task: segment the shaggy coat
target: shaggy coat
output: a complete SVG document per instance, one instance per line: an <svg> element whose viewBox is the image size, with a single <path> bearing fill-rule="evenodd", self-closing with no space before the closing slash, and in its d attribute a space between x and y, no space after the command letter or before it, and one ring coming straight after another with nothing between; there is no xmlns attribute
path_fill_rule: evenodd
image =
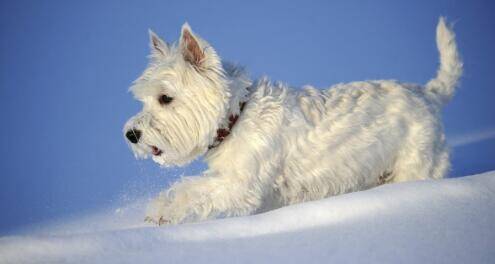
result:
<svg viewBox="0 0 495 264"><path fill-rule="evenodd" d="M149 67L130 89L143 104L143 110L127 122L124 131L136 156L142 158L150 157L163 166L186 164L203 154L209 168L199 177L185 177L150 203L146 219L157 224L174 224L220 217L247 215L287 205L365 189L385 183L427 179L438 179L445 176L449 168L449 154L440 118L442 106L450 100L462 71L462 66L451 29L441 17L437 27L437 44L440 55L440 66L436 77L424 86L388 80L367 81L338 84L323 90L307 86L300 89L293 89L281 83L273 83L265 78L252 82L241 68L223 63L211 45L197 35L185 24L178 44L170 46L150 31L151 54ZM229 129L230 134L221 142L216 140L218 129ZM234 125L228 120L231 116L239 116ZM241 112L240 103L245 103Z"/></svg>

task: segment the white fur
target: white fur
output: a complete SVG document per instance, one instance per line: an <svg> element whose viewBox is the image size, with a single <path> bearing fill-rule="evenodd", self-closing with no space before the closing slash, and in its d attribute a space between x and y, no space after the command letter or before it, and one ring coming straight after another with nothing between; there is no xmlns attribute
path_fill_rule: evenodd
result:
<svg viewBox="0 0 495 264"><path fill-rule="evenodd" d="M124 133L132 128L142 130L142 136L138 143L130 145L137 157L145 158L151 155L151 146L157 146L164 153L152 158L162 166L186 164L200 155L204 155L209 167L201 177L186 177L161 194L149 206L147 219L158 224L191 222L218 217L246 215L286 205L369 188L383 183L444 177L449 168L449 156L440 119L441 105L451 98L462 69L453 34L441 17L437 30L437 40L441 61L437 77L424 87L390 80L369 81L335 85L325 91L308 86L298 89L292 89L281 83L271 83L266 77L252 83L239 67L223 64L211 46L192 32L187 23L183 28L179 44L169 46L151 32L152 55L150 65L131 89L137 99L143 102L143 110L125 124ZM208 150L208 146L213 144L217 128L226 126L229 114L238 114L240 101L248 101L231 133L218 147ZM192 35L205 54L197 65L186 60L188 47L183 35L188 32ZM169 105L160 105L157 98L164 93L175 98Z"/></svg>

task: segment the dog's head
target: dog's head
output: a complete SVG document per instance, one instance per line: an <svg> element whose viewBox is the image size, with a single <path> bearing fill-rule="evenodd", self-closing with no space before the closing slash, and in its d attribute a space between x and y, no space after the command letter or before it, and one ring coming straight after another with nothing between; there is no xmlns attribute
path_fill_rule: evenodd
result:
<svg viewBox="0 0 495 264"><path fill-rule="evenodd" d="M177 44L169 45L150 30L150 42L151 52L149 65L142 75L136 80L130 89L136 99L142 102L143 110L130 119L124 127L124 134L137 158L142 158L152 157L155 162L165 166L186 164L207 151L208 147L213 141L218 127L224 118L229 107L229 100L231 96L229 89L229 81L223 69L221 61L213 48L207 42L196 35L186 23L182 28L180 39Z"/></svg>

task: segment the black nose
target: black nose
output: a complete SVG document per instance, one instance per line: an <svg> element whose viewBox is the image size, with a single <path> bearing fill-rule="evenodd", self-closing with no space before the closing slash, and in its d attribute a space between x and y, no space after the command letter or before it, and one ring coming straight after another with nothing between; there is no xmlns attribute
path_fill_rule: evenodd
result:
<svg viewBox="0 0 495 264"><path fill-rule="evenodd" d="M141 131L135 129L131 129L127 131L125 135L130 142L134 144L136 144L139 140L141 136Z"/></svg>

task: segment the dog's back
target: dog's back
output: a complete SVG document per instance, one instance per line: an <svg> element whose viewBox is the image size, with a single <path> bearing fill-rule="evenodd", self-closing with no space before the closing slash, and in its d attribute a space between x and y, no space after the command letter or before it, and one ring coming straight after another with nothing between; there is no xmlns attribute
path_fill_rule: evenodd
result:
<svg viewBox="0 0 495 264"><path fill-rule="evenodd" d="M332 195L369 188L383 183L432 178L437 179L445 176L450 168L448 148L446 144L441 121L441 108L452 96L463 68L457 50L453 32L446 25L442 17L437 28L437 42L440 53L441 61L437 77L429 82L425 87L412 84L405 84L390 80L359 82L336 85L325 91L306 86L302 91L293 92L294 99L288 99L298 111L291 110L286 112L291 117L286 117L287 123L283 135L287 156L283 163L285 167L276 181L277 185L276 189L280 195L281 203L286 204L317 199ZM304 119L298 121L298 116Z"/></svg>

